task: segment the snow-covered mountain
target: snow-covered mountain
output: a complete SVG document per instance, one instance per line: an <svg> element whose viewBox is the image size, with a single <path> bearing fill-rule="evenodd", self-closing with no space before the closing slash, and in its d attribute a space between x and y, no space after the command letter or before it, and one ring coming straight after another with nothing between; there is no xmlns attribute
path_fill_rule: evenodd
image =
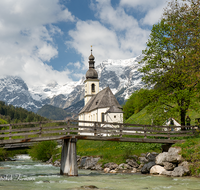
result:
<svg viewBox="0 0 200 190"><path fill-rule="evenodd" d="M77 102L81 102L84 97L84 85L85 75L77 82L72 82L61 85L55 82L53 82L47 85L31 87L28 87L25 82L21 78L13 76L7 76L0 79L0 100L16 106L22 107L28 110L36 112L44 105L47 104L62 108L66 108L70 107L71 110L73 110L73 105L80 106L84 104ZM122 60L113 60L111 59L104 61L96 67L100 81L100 90L105 88L105 87L109 86L116 97L120 103L123 103L134 91L143 87L144 85L141 80L142 74L137 70L143 66L137 63L142 59L142 56L138 56L138 57L130 59ZM82 108L78 108L74 110L79 110Z"/></svg>

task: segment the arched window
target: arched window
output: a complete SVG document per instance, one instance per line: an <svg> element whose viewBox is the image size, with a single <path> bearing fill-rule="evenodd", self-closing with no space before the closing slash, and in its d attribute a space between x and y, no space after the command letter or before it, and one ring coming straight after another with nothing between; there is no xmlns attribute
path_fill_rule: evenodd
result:
<svg viewBox="0 0 200 190"><path fill-rule="evenodd" d="M92 92L95 92L95 84L92 84Z"/></svg>

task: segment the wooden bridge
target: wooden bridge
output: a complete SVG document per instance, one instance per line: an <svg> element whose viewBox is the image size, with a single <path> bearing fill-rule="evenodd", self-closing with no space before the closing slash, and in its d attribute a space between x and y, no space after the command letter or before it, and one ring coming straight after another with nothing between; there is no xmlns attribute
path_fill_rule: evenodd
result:
<svg viewBox="0 0 200 190"><path fill-rule="evenodd" d="M76 143L78 139L87 140L109 141L130 142L153 143L172 144L185 141L177 139L177 137L186 137L195 135L195 127L191 126L190 130L181 130L180 131L181 127L173 126L157 126L136 124L120 123L112 123L87 121L69 120L57 120L55 121L45 121L24 123L6 124L0 125L0 145L5 147L9 145L7 144L21 146L21 144L30 143L53 140L63 140L62 152L61 157L61 169L60 173L68 175L78 175L76 160Z"/></svg>

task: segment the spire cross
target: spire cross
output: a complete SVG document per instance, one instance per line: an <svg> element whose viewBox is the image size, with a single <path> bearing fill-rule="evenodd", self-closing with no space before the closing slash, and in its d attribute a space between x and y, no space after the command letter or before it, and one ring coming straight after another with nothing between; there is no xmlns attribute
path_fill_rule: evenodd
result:
<svg viewBox="0 0 200 190"><path fill-rule="evenodd" d="M92 54L92 44L91 46L91 56Z"/></svg>

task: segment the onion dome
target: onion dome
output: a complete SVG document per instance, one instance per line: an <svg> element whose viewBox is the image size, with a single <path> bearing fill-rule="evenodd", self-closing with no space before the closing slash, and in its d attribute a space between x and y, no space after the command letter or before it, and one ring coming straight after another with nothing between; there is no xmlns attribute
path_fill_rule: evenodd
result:
<svg viewBox="0 0 200 190"><path fill-rule="evenodd" d="M96 70L92 68L88 68L90 69L86 72L86 79L98 79L98 74Z"/></svg>
<svg viewBox="0 0 200 190"><path fill-rule="evenodd" d="M94 62L95 57L92 55L92 48L91 51L91 55L89 57L89 62L88 60L89 65L89 69L86 73L86 79L98 79L98 74L96 70L95 69L94 65L95 61Z"/></svg>

